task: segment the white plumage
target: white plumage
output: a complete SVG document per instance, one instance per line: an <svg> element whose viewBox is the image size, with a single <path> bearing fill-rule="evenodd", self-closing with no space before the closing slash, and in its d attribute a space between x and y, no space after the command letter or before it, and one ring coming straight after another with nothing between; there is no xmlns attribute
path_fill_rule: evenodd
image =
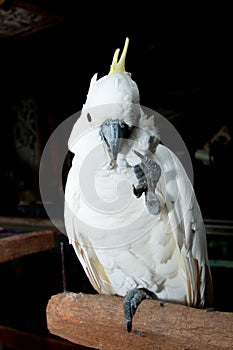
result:
<svg viewBox="0 0 233 350"><path fill-rule="evenodd" d="M201 213L190 181L182 165L176 155L164 145L158 144L159 134L155 124L155 117L146 115L140 106L138 88L129 73L123 71L106 76L98 80L96 75L92 78L87 98L80 117L74 126L69 141L69 148L75 155L68 175L65 192L65 223L67 234L82 265L93 287L100 293L124 296L133 288L144 288L152 292L161 300L176 302L195 307L204 307L206 293L211 294L211 276L208 261L205 229ZM155 192L161 204L161 212L155 216L149 212L145 204L145 196L136 199L131 186L138 183L133 166L140 163L140 159L134 154L133 149L153 160L161 167L161 175L156 187ZM100 135L100 126L109 119L124 121L131 129L130 138L123 141L116 162L110 165L111 158Z"/></svg>

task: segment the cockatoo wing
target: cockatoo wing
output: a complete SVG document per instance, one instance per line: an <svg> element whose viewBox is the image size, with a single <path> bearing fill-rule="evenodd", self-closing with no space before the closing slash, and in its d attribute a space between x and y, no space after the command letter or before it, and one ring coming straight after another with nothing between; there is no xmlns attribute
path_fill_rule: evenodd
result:
<svg viewBox="0 0 233 350"><path fill-rule="evenodd" d="M207 284L206 279L210 277L206 247L206 241L205 230L200 210L191 184L182 165L174 153L164 146L159 144L156 150L156 159L162 170L162 176L155 191L164 202L164 208L159 216L153 216L147 212L143 218L145 224L150 222L151 229L148 236L125 247L113 250L103 250L96 248L91 240L81 232L80 223L77 219L78 213L82 205L78 178L79 168L78 159L74 158L74 162L69 174L66 185L65 222L68 236L87 275L94 288L100 293L125 295L127 288L139 287L146 287L153 292L162 288L154 287L153 283L164 284L164 291L158 292L158 297L164 299L185 303L191 306L203 306ZM187 297L179 296L184 289ZM163 245L158 245L158 241L164 241ZM164 250L158 251L159 246ZM125 216L129 215L126 210ZM173 285L172 289L168 285Z"/></svg>
<svg viewBox="0 0 233 350"><path fill-rule="evenodd" d="M158 145L156 152L156 156L162 169L163 178L160 184L167 211L167 231L172 231L176 242L177 248L180 253L181 262L180 266L187 282L187 304L191 306L203 306L206 293L211 304L212 285L207 253L207 247L205 227L200 209L191 183L183 166L178 158L173 152L163 145Z"/></svg>

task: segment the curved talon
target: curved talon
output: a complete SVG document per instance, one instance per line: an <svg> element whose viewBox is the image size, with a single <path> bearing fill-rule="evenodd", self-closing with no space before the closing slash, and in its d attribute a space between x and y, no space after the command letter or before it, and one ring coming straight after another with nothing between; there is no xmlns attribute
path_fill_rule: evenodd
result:
<svg viewBox="0 0 233 350"><path fill-rule="evenodd" d="M147 156L143 155L137 151L135 150L132 151L142 160L142 164L144 165L143 169L145 172L146 168L147 168L151 174L149 174L149 177L151 177L153 181L154 181L157 183L161 175L161 169L159 165ZM147 175L148 177L148 174L146 174Z"/></svg>
<svg viewBox="0 0 233 350"><path fill-rule="evenodd" d="M127 330L129 332L131 332L132 328L132 322L133 316L142 300L147 299L157 299L155 295L151 292L148 290L143 288L141 289L134 288L128 292L124 300L124 305L123 303L124 311L124 316L126 324Z"/></svg>
<svg viewBox="0 0 233 350"><path fill-rule="evenodd" d="M132 328L132 319L133 317L131 303L131 297L130 299L128 294L125 298L123 306L124 308L124 316L127 329L128 332L131 332Z"/></svg>
<svg viewBox="0 0 233 350"><path fill-rule="evenodd" d="M145 161L146 156L141 154L141 153L133 149L132 151L133 151L135 155L136 155L144 161Z"/></svg>
<svg viewBox="0 0 233 350"><path fill-rule="evenodd" d="M143 184L139 184L139 185L135 187L133 184L133 192L136 197L139 198L141 197L143 193L147 191L147 184L145 183L141 183Z"/></svg>
<svg viewBox="0 0 233 350"><path fill-rule="evenodd" d="M128 321L126 323L127 328L127 332L129 332L130 333L132 329L132 322Z"/></svg>
<svg viewBox="0 0 233 350"><path fill-rule="evenodd" d="M156 168L158 165L151 159L147 156L145 155L143 155L139 152L135 150L132 151L143 161L143 163L150 169Z"/></svg>

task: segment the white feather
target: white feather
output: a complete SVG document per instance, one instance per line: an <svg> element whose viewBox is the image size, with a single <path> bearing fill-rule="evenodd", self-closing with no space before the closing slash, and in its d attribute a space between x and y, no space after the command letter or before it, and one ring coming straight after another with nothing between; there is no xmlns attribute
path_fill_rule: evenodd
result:
<svg viewBox="0 0 233 350"><path fill-rule="evenodd" d="M208 261L205 230L201 213L191 184L182 165L174 153L166 147L160 144L156 147L155 158L163 173L155 190L163 204L163 208L159 214L155 216L147 212L144 196L138 199L132 194L132 185L137 181L132 166L139 160L132 151L132 146L141 153L148 154L151 135L159 139L159 134L155 124L155 116L147 117L141 109L132 109L135 102L139 106L139 95L137 87L128 74L122 73L103 78L98 81L94 77L80 119L76 122L69 141L69 147L75 155L67 181L65 193L65 222L67 234L86 273L95 289L101 293L125 296L128 291L133 288L146 288L155 293L159 299L172 301L198 307L205 305L206 275L210 275ZM102 163L97 172L93 175L98 196L107 203L109 211L99 211L85 199L85 193L90 185L82 177L83 168L90 152L97 149L99 157L108 161L108 157L98 135L98 126L105 120L109 118L109 112L119 119L124 119L137 121L138 126L131 135L132 139L119 156L117 169L109 169ZM119 201L127 204L117 212L111 213L117 199L117 189L123 180L126 185ZM90 127L85 114L96 106L91 115L94 121ZM108 113L104 113L102 104L110 104L109 109L104 109ZM132 114L136 119L132 120ZM88 128L88 132L83 132Z"/></svg>

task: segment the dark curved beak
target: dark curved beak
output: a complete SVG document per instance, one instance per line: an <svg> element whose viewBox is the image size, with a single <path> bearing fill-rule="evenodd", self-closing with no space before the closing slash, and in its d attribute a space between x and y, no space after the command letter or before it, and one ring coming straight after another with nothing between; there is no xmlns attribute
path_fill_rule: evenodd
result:
<svg viewBox="0 0 233 350"><path fill-rule="evenodd" d="M122 143L123 139L128 138L129 134L129 127L126 123L122 121L117 119L116 120L112 120L108 119L105 123L101 125L100 130L100 136L107 146L108 150L111 154L114 160L116 160Z"/></svg>

